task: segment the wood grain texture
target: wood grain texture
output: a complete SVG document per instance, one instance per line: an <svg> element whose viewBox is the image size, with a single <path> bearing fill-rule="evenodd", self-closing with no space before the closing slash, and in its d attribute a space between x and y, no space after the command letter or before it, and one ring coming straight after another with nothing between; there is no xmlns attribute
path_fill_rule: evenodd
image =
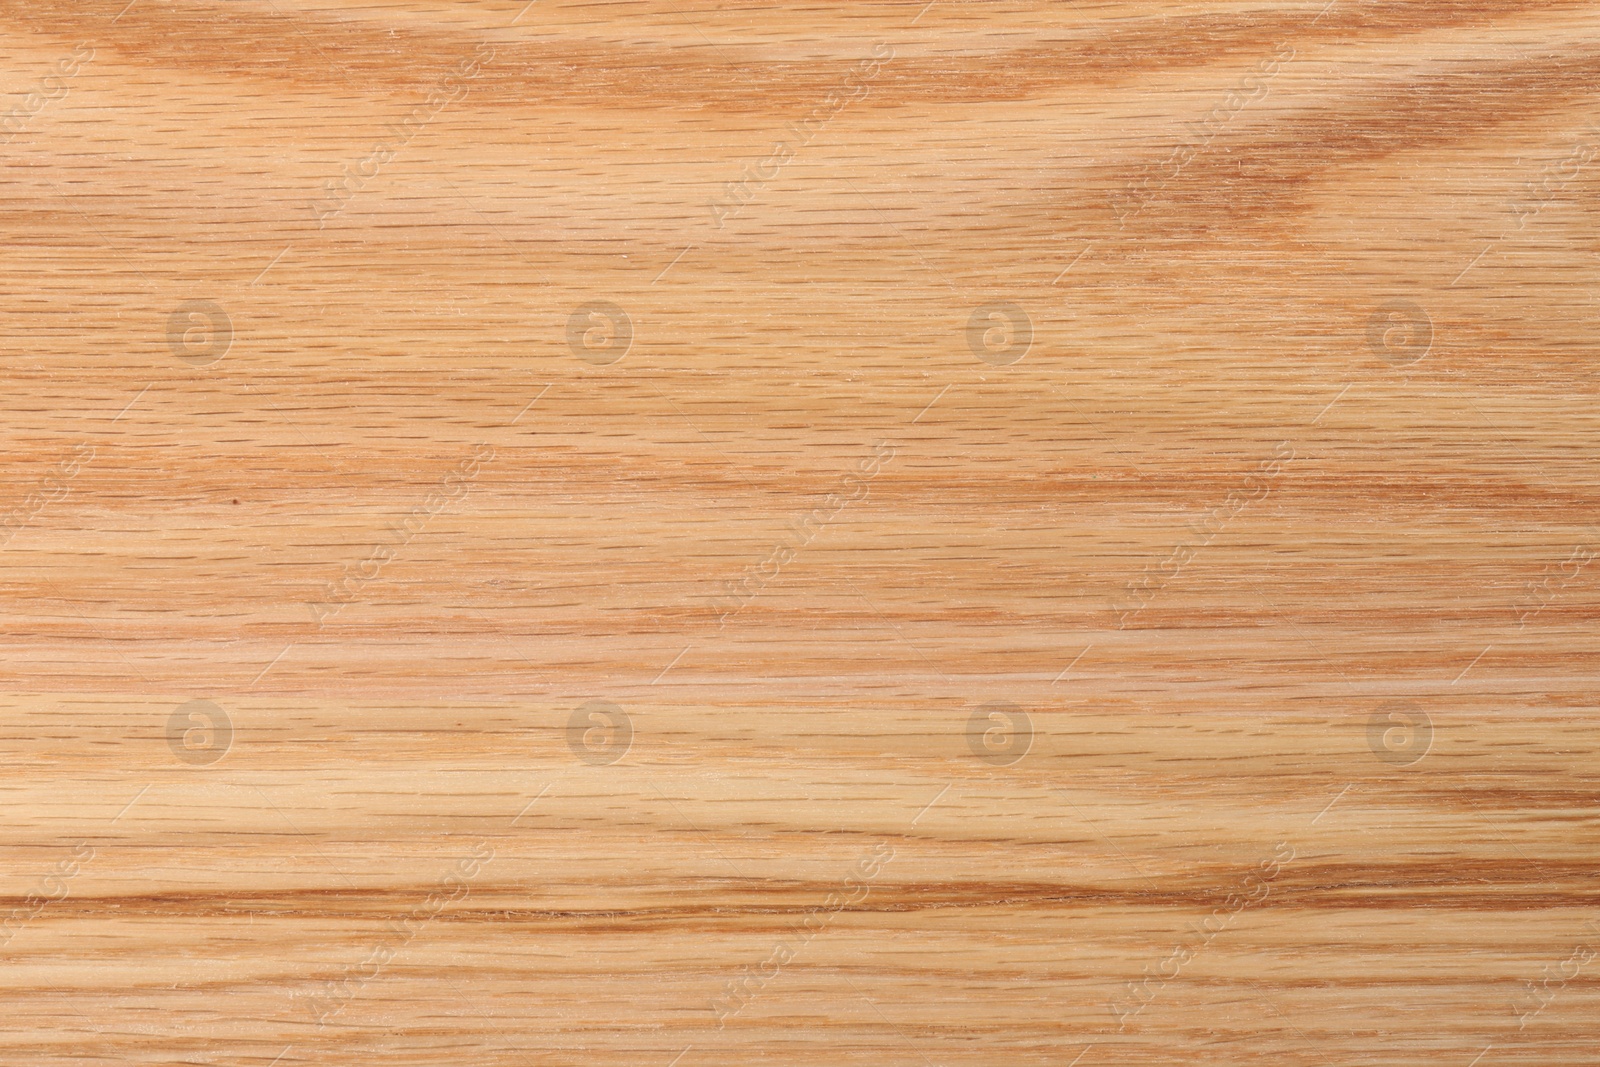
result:
<svg viewBox="0 0 1600 1067"><path fill-rule="evenodd" d="M510 1065L1541 1065L1594 1063L1598 1046L1596 455L1600 4L1557 2L888 2L796 6L558 0L94 0L63 6L0 0L5 489L0 490L0 797L0 1061L9 1064Z"/></svg>

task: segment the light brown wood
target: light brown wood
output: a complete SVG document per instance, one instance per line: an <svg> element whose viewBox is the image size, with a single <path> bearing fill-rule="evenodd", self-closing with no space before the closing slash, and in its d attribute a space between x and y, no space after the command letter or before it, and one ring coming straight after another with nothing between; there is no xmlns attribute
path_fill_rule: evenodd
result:
<svg viewBox="0 0 1600 1067"><path fill-rule="evenodd" d="M839 4L116 0L50 5L1 1L6 476L0 510L5 833L0 836L0 1061L8 1064L781 1065L1539 1065L1595 1062L1597 991L1595 368L1600 8L1585 2Z"/></svg>

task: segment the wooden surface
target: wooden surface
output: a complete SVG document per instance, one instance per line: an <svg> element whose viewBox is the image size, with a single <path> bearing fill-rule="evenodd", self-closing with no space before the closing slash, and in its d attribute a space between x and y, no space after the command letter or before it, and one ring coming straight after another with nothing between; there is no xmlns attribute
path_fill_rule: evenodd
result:
<svg viewBox="0 0 1600 1067"><path fill-rule="evenodd" d="M1600 4L1503 2L727 4L556 0L91 0L67 6L0 1L4 377L0 833L0 1061L8 1064L423 1065L1434 1065L1593 1064L1600 1040L1595 560Z"/></svg>

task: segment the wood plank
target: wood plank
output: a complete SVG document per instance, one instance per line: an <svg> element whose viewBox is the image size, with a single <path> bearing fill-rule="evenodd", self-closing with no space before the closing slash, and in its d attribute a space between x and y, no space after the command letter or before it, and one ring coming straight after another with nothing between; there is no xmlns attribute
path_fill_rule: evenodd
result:
<svg viewBox="0 0 1600 1067"><path fill-rule="evenodd" d="M66 9L0 0L4 415L0 834L0 1061L25 1064L908 1065L1538 1065L1594 1062L1600 917L1596 886L1595 385L1600 8L1580 2L892 2L791 6L612 0L92 0Z"/></svg>

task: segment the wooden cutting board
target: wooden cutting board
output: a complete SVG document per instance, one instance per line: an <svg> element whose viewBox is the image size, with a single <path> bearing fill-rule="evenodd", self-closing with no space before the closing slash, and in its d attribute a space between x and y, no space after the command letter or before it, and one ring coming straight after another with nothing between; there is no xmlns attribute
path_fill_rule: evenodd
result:
<svg viewBox="0 0 1600 1067"><path fill-rule="evenodd" d="M69 6L0 0L4 384L3 603L0 1063L648 1067L1594 1064L1600 1042L1595 565L1600 6L1560 2L1061 3L918 0L800 6L558 0L92 0Z"/></svg>

